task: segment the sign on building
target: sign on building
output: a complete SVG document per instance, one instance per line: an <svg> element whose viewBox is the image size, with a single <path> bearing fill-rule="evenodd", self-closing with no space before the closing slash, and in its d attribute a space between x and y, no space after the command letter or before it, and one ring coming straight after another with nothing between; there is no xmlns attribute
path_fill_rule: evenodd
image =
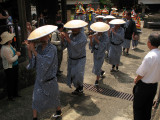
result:
<svg viewBox="0 0 160 120"><path fill-rule="evenodd" d="M145 4L160 4L160 0L138 0L138 4L142 3Z"/></svg>

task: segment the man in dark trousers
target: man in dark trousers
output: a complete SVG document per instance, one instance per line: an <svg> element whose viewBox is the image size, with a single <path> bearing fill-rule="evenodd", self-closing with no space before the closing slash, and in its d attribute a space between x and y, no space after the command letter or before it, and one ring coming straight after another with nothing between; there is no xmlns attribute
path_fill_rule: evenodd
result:
<svg viewBox="0 0 160 120"><path fill-rule="evenodd" d="M133 104L134 116L134 120L150 120L151 118L151 112L152 108L153 100L156 94L158 82L160 81L160 73L159 75L160 67L160 51L158 48L158 47L160 44L160 34L156 33L150 35L148 40L147 45L150 50L150 51L144 58L141 65L140 66L137 70L136 73L137 73L137 77L134 80L135 85L133 89L134 99Z"/></svg>
<svg viewBox="0 0 160 120"><path fill-rule="evenodd" d="M62 32L64 28L64 24L63 23L59 23L57 24L58 28L55 32L52 33L51 43L55 45L57 47L57 51L58 63L57 76L61 76L62 71L60 71L61 63L62 63L63 53L63 49L61 37L61 32Z"/></svg>
<svg viewBox="0 0 160 120"><path fill-rule="evenodd" d="M123 45L123 51L124 53L126 48L126 55L130 54L129 53L130 45L132 38L133 35L134 37L134 33L135 34L137 30L136 29L136 25L134 21L132 20L131 16L131 12L127 12L126 14L126 18L127 20L125 26L124 25L125 31L125 37Z"/></svg>

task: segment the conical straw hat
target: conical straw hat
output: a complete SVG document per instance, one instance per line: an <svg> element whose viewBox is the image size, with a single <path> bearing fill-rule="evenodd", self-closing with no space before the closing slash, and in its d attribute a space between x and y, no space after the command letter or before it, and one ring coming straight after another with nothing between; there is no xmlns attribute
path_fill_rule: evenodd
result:
<svg viewBox="0 0 160 120"><path fill-rule="evenodd" d="M90 27L93 31L100 32L104 32L109 30L110 26L107 24L103 22L95 22L97 23L93 23Z"/></svg>
<svg viewBox="0 0 160 120"><path fill-rule="evenodd" d="M113 19L115 20L111 20L109 23L109 24L113 24L115 25L118 24L116 25L121 24L125 24L126 22L122 19Z"/></svg>
<svg viewBox="0 0 160 120"><path fill-rule="evenodd" d="M99 18L104 18L104 16L102 15L97 15L99 16L94 17L98 19Z"/></svg>
<svg viewBox="0 0 160 120"><path fill-rule="evenodd" d="M55 31L56 29L57 31L57 26L51 25L47 25L40 27L31 32L27 40L33 40L38 39L47 35Z"/></svg>
<svg viewBox="0 0 160 120"><path fill-rule="evenodd" d="M88 23L82 20L72 20L68 22L63 26L66 28L72 29L76 28L80 28L84 27L88 25Z"/></svg>
<svg viewBox="0 0 160 120"><path fill-rule="evenodd" d="M117 18L111 15L108 15L103 18L105 19L114 19Z"/></svg>
<svg viewBox="0 0 160 120"><path fill-rule="evenodd" d="M113 10L119 10L116 8L110 8Z"/></svg>

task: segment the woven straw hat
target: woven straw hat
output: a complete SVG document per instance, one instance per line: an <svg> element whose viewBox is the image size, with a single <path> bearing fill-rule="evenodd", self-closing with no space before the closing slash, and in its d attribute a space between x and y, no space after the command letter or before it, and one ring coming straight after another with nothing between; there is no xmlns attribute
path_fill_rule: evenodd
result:
<svg viewBox="0 0 160 120"><path fill-rule="evenodd" d="M103 22L95 22L97 23L93 23L90 27L93 31L100 32L104 32L109 30L110 26L107 24Z"/></svg>
<svg viewBox="0 0 160 120"><path fill-rule="evenodd" d="M119 10L116 8L110 8L113 10Z"/></svg>
<svg viewBox="0 0 160 120"><path fill-rule="evenodd" d="M105 19L114 19L117 18L111 15L108 15L103 18Z"/></svg>
<svg viewBox="0 0 160 120"><path fill-rule="evenodd" d="M88 25L89 24L82 20L72 20L68 22L63 26L66 28L72 29L76 28L80 28L84 27Z"/></svg>
<svg viewBox="0 0 160 120"><path fill-rule="evenodd" d="M57 31L57 26L51 25L45 25L43 26L38 28L31 32L27 40L31 40L29 41L33 40L38 39L47 35L55 31L56 29Z"/></svg>
<svg viewBox="0 0 160 120"><path fill-rule="evenodd" d="M5 32L3 32L0 37L1 37L2 41L0 43L2 45L13 39L13 37L16 35L14 33L10 33L7 31Z"/></svg>
<svg viewBox="0 0 160 120"><path fill-rule="evenodd" d="M32 25L34 25L38 22L36 20L32 20Z"/></svg>
<svg viewBox="0 0 160 120"><path fill-rule="evenodd" d="M95 17L96 19L100 18L104 18L104 16L103 15L99 15Z"/></svg>
<svg viewBox="0 0 160 120"><path fill-rule="evenodd" d="M122 19L115 19L113 20L112 20L108 23L111 24L117 25L120 24L125 24L126 22Z"/></svg>

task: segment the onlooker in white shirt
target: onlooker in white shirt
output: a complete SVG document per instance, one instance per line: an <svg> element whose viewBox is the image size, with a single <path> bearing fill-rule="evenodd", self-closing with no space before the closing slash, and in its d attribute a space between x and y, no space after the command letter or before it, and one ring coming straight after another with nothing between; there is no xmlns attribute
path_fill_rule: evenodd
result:
<svg viewBox="0 0 160 120"><path fill-rule="evenodd" d="M143 61L139 68L137 69L136 73L138 74L136 78L134 79L134 83L136 84L133 89L134 99L133 103L134 115L134 120L150 120L151 118L151 112L152 108L153 100L156 94L158 82L160 81L160 72L159 74L160 68L160 51L158 48L158 47L160 44L160 34L156 33L152 34L151 34L148 39L147 45L150 50L150 52L145 56Z"/></svg>

